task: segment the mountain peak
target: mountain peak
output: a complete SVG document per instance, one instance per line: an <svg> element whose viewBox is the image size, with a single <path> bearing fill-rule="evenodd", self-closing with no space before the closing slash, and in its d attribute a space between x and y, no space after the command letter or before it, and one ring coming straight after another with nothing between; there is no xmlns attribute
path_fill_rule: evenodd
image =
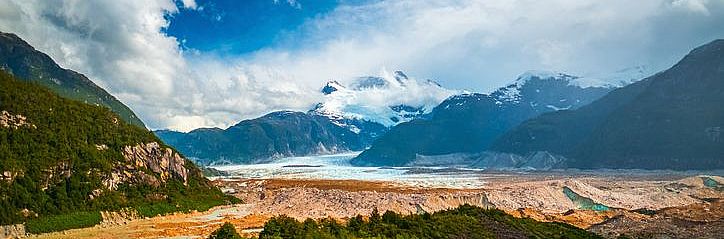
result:
<svg viewBox="0 0 724 239"><path fill-rule="evenodd" d="M13 33L9 33L1 32L0 30L0 42L4 42L2 43L5 44L22 45L23 47L27 47L34 50L34 48L20 37Z"/></svg>
<svg viewBox="0 0 724 239"><path fill-rule="evenodd" d="M516 82L520 82L524 83L531 79L535 78L542 79L550 79L571 78L578 78L580 77L570 75L562 72L551 71L541 70L529 70L517 76Z"/></svg>
<svg viewBox="0 0 724 239"><path fill-rule="evenodd" d="M367 76L355 78L352 82L345 86L336 81L330 81L321 90L325 94L324 101L317 104L310 112L314 114L323 116L338 121L351 119L364 120L381 124L387 127L393 126L399 123L408 121L430 112L436 105L455 92L444 88L434 81L428 80L423 81L411 78L401 71L384 72L382 76Z"/></svg>
<svg viewBox="0 0 724 239"><path fill-rule="evenodd" d="M718 39L704 45L698 47L694 49L690 52L678 63L674 67L674 68L682 66L690 65L697 66L701 61L705 61L712 58L719 58L723 55L724 49L724 39ZM715 61L710 63L714 64L719 62Z"/></svg>
<svg viewBox="0 0 724 239"><path fill-rule="evenodd" d="M400 71L395 71L394 73L394 77L399 83L404 84L404 80L405 81L409 79L408 77L404 72Z"/></svg>
<svg viewBox="0 0 724 239"><path fill-rule="evenodd" d="M355 79L355 81L350 84L350 87L354 90L359 91L368 89L379 88L385 88L389 86L391 84L385 78L376 76L365 76L363 77L359 77Z"/></svg>
<svg viewBox="0 0 724 239"><path fill-rule="evenodd" d="M326 85L322 88L321 92L325 95L327 95L331 94L331 93L339 90L345 88L345 87L338 82L336 81L330 81L326 83Z"/></svg>
<svg viewBox="0 0 724 239"><path fill-rule="evenodd" d="M724 39L717 39L698 47L693 50L692 51L690 54L702 51L721 50L724 48Z"/></svg>

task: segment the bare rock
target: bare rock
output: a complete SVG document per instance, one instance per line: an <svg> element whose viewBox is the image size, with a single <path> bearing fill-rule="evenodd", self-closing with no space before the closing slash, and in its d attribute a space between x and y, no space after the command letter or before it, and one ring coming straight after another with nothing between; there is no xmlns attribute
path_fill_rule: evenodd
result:
<svg viewBox="0 0 724 239"><path fill-rule="evenodd" d="M108 211L101 211L101 215L102 219L101 226L107 226L124 225L130 222L135 219L139 219L141 218L136 210L127 208L119 211L112 212Z"/></svg>
<svg viewBox="0 0 724 239"><path fill-rule="evenodd" d="M174 178L182 181L185 186L188 183L189 169L186 168L185 159L171 149L163 147L156 142L124 147L122 153L124 157L125 161L118 164L111 174L105 176L102 182L105 187L110 190L115 190L121 184L128 183L132 184L137 183L158 187L165 183L170 179Z"/></svg>
<svg viewBox="0 0 724 239"><path fill-rule="evenodd" d="M22 238L26 236L26 233L25 228L23 224L16 224L14 225L6 225L0 226L0 238Z"/></svg>
<svg viewBox="0 0 724 239"><path fill-rule="evenodd" d="M181 180L186 184L188 176L188 171L185 166L185 159L171 149L162 147L156 142L152 142L145 144L141 144L134 146L126 146L123 151L123 155L127 161L132 163L137 168L148 168L154 173L160 174L160 182L166 182L171 176Z"/></svg>
<svg viewBox="0 0 724 239"><path fill-rule="evenodd" d="M0 112L0 127L8 128L17 129L24 127L35 129L37 128L35 125L28 122L26 117L22 115L14 115L4 110Z"/></svg>

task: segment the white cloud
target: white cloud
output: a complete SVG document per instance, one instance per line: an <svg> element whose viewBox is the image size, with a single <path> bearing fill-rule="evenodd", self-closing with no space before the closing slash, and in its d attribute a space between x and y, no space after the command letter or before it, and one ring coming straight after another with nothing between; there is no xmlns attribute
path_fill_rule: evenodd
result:
<svg viewBox="0 0 724 239"><path fill-rule="evenodd" d="M194 9L194 10L198 8L197 3L196 4L195 0L182 0L182 3L185 8Z"/></svg>
<svg viewBox="0 0 724 239"><path fill-rule="evenodd" d="M0 30L17 34L38 49L48 54L63 67L73 69L84 74L131 106L149 125L157 126L161 123L156 120L154 109L166 107L176 107L176 105L162 105L175 97L175 86L195 80L188 77L188 66L181 53L176 39L160 33L160 29L168 26L168 21L164 18L164 14L178 12L176 5L170 1L100 1L70 0L64 1L20 0L7 2L0 7L0 11L12 13L0 15Z"/></svg>
<svg viewBox="0 0 724 239"><path fill-rule="evenodd" d="M706 5L710 1L706 0L674 0L672 3L673 7L684 8L690 11L703 14L708 16L710 13Z"/></svg>
<svg viewBox="0 0 724 239"><path fill-rule="evenodd" d="M416 112L396 112L389 107L402 105L417 108L422 108L423 113L430 113L432 109L445 99L460 92L443 88L433 81L418 80L405 75L399 75L383 70L372 82L380 83L376 80L381 80L386 83L369 88L369 78L365 77L344 80L349 84L336 86L337 82L332 84L337 90L325 96L320 106L315 108L315 112L335 118L339 116L346 118L354 118L376 122L389 127L412 119L408 115ZM368 87L360 87L364 84Z"/></svg>
<svg viewBox="0 0 724 239"><path fill-rule="evenodd" d="M168 128L184 130L205 126L227 126L240 120L283 109L306 110L322 99L319 89L325 82L378 73L382 69L400 69L419 78L433 78L447 87L484 91L493 89L513 80L520 73L530 69L545 69L581 75L611 72L632 66L647 65L654 70L665 69L694 47L724 35L724 1L689 0L611 1L585 0L512 0L384 1L352 6L342 6L329 13L307 21L298 31L282 36L278 44L237 59L222 59L192 50L182 50L177 39L161 32L169 23L165 15L177 12L176 4L172 0L136 1L69 0L62 1L11 0L0 5L0 31L16 33L40 50L46 52L61 65L83 73L127 104L152 128ZM193 1L183 0L183 7L200 9ZM292 6L301 6L297 1L283 1Z"/></svg>
<svg viewBox="0 0 724 239"><path fill-rule="evenodd" d="M446 1L442 2L406 1L385 1L368 5L340 8L328 15L310 22L304 28L303 34L307 40L299 44L312 46L291 54L283 49L273 49L259 54L255 60L260 63L270 59L275 62L283 62L289 58L291 66L322 66L338 74L373 71L382 66L409 71L421 75L438 79L446 86L486 91L500 86L521 72L531 69L546 69L584 75L610 72L638 65L652 65L652 69L659 70L669 66L694 46L705 43L724 34L724 30L718 26L724 19L724 2L696 1L717 12L709 16L683 14L675 9L677 3L669 0L649 1L579 1L561 0L545 1L525 0L501 1ZM299 37L294 34L289 42L297 41ZM289 70L298 74L305 70ZM701 29L692 34L691 29Z"/></svg>

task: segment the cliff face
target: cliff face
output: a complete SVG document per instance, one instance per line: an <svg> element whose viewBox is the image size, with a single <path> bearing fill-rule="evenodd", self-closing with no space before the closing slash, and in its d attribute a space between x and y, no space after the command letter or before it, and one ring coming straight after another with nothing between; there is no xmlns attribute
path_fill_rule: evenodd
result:
<svg viewBox="0 0 724 239"><path fill-rule="evenodd" d="M140 144L132 146L125 146L122 152L124 161L119 161L114 168L111 174L104 178L102 182L105 187L109 190L116 190L119 184L143 184L158 187L165 183L170 179L176 179L184 183L182 185L188 185L188 180L189 174L196 174L193 176L200 176L198 171L193 171L186 168L186 160L170 148L163 147L156 142Z"/></svg>
<svg viewBox="0 0 724 239"><path fill-rule="evenodd" d="M186 185L189 171L185 166L185 159L171 149L169 148L162 148L156 141L145 145L141 144L132 147L130 146L126 146L123 153L126 160L134 163L137 168L147 168L160 175L160 179L163 183L171 176L183 181Z"/></svg>

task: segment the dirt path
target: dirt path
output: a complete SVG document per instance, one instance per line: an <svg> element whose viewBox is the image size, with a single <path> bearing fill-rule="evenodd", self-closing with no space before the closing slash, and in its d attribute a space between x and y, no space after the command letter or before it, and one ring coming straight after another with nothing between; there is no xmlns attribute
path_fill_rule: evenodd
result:
<svg viewBox="0 0 724 239"><path fill-rule="evenodd" d="M179 214L143 219L132 220L121 225L100 225L90 228L76 229L53 233L32 236L28 238L66 239L64 238L102 238L106 239L137 238L201 238L207 236L219 227L225 222L232 222L240 229L253 229L262 227L266 218L261 218L256 216L250 215L250 209L254 206L249 204L237 204L239 205L217 207L205 212L199 212L183 214Z"/></svg>

